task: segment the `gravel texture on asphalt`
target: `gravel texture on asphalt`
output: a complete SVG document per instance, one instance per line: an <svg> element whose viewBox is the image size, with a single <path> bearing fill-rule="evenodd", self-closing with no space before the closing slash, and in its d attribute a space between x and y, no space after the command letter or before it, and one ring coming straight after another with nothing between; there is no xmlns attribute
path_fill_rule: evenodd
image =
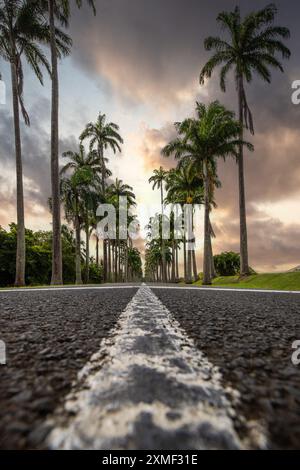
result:
<svg viewBox="0 0 300 470"><path fill-rule="evenodd" d="M0 293L0 339L6 342L7 356L7 365L0 365L0 449L19 449L38 448L49 430L43 424L46 420L47 415L51 414L70 390L78 372L88 360L99 348L102 339L108 336L111 329L116 323L120 314L136 292L135 288L113 290L104 288L95 290L66 290Z"/></svg>
<svg viewBox="0 0 300 470"><path fill-rule="evenodd" d="M300 449L300 365L294 366L291 361L293 340L300 340L300 295L271 293L219 291L213 289L209 291L205 290L163 289L155 288L154 292L175 317L188 334L193 338L197 347L204 352L212 363L220 367L225 385L230 385L239 391L241 396L237 411L249 421L254 419L259 420L266 432L270 448L293 449ZM238 429L239 434L243 433L243 429Z"/></svg>
<svg viewBox="0 0 300 470"><path fill-rule="evenodd" d="M63 409L58 408L54 416L50 418L53 430L46 440L50 449L92 449L96 450L115 449L123 450L138 449L160 450L213 449L238 449L257 446L257 442L241 442L234 428L234 421L237 417L232 407L232 402L236 396L235 391L224 390L220 382L220 373L200 352L152 291L146 286L142 286L120 316L116 326L111 332L110 337L103 341L100 349L84 367L80 374L80 379L66 398Z"/></svg>

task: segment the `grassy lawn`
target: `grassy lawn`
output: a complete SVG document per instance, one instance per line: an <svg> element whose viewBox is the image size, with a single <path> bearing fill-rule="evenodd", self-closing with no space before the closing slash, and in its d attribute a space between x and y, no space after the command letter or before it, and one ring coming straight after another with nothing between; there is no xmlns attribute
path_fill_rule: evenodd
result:
<svg viewBox="0 0 300 470"><path fill-rule="evenodd" d="M213 286L227 287L248 288L266 289L285 290L300 290L300 272L296 272L292 273L274 273L258 274L252 275L244 279L239 281L238 276L229 276L215 278L213 282ZM193 284L196 285L202 285L202 281L199 281Z"/></svg>

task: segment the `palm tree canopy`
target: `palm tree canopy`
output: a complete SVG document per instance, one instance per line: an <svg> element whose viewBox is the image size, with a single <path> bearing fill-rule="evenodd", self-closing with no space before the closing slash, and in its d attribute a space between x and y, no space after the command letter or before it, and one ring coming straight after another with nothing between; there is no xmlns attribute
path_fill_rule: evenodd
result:
<svg viewBox="0 0 300 470"><path fill-rule="evenodd" d="M31 124L24 105L23 96L23 85L24 77L22 63L22 55L24 55L28 63L31 67L41 84L43 84L43 78L42 67L43 65L51 76L51 69L48 61L42 49L39 44L48 45L50 40L50 30L45 21L42 10L36 2L29 0L24 1L18 0L0 0L0 56L5 60L15 65L17 74L18 84L18 98L24 120L27 125ZM56 28L56 43L58 55L68 55L70 51L71 40L69 36L64 33L60 29Z"/></svg>
<svg viewBox="0 0 300 470"><path fill-rule="evenodd" d="M173 204L171 203L186 204L184 203L203 204L203 179L199 177L199 173L196 171L194 166L190 163L187 165L183 165L176 169L170 170L167 179L166 186L167 194L165 202Z"/></svg>
<svg viewBox="0 0 300 470"><path fill-rule="evenodd" d="M107 192L109 196L116 200L117 206L120 197L123 196L127 198L128 205L130 206L134 206L136 205L135 198L136 197L133 191L133 188L127 184L123 183L123 181L117 178L116 178L115 182L110 185L107 189Z"/></svg>
<svg viewBox="0 0 300 470"><path fill-rule="evenodd" d="M67 158L70 160L62 167L61 172L62 175L70 171L78 171L83 169L90 168L92 172L96 175L101 169L97 156L97 154L93 151L86 153L84 146L80 143L78 151L67 151L62 154L63 158Z"/></svg>
<svg viewBox="0 0 300 470"><path fill-rule="evenodd" d="M159 169L154 169L153 174L149 179L149 183L153 183L152 188L153 189L155 189L157 187L159 190L162 186L167 177L168 173L166 170L165 171L161 165Z"/></svg>
<svg viewBox="0 0 300 470"><path fill-rule="evenodd" d="M221 66L220 77L220 85L222 90L226 91L226 77L233 68L237 87L240 78L245 79L248 83L252 81L253 77L253 73L255 73L266 82L271 83L271 78L270 67L277 69L283 72L283 66L276 56L278 52L284 60L290 58L290 51L281 40L290 38L290 32L288 28L274 25L274 21L278 10L274 4L270 4L263 9L249 14L242 18L239 7L237 7L231 12L222 11L216 19L228 34L228 40L218 37L207 37L204 44L207 51L215 50L212 56L202 69L200 76L200 84L204 83L205 78L210 78L214 69L218 66ZM250 127L251 132L254 133L253 122L252 115L247 103L244 87L242 85L243 109L246 128Z"/></svg>
<svg viewBox="0 0 300 470"><path fill-rule="evenodd" d="M99 113L96 123L91 122L87 124L85 129L80 136L80 140L83 141L86 139L90 139L90 150L95 149L97 146L98 151L102 153L104 149L111 148L115 154L117 151L121 152L121 144L123 144L123 140L119 133L119 127L116 123L106 121L106 115Z"/></svg>
<svg viewBox="0 0 300 470"><path fill-rule="evenodd" d="M241 141L239 137L241 126L239 122L235 120L234 113L228 110L217 101L211 103L207 106L202 103L197 103L196 110L196 118L189 118L180 123L175 124L179 137L167 144L162 150L162 154L168 157L173 154L177 159L193 162L197 167L200 174L201 172L202 164L204 160L209 161L221 156L224 160L227 156L234 156L238 159L238 146L242 144L247 147L250 151L253 151L253 145L245 141Z"/></svg>
<svg viewBox="0 0 300 470"><path fill-rule="evenodd" d="M54 13L56 17L63 26L68 27L71 14L71 5L70 0L52 0L54 8ZM37 1L45 11L48 11L48 6L49 0L37 0ZM95 16L96 14L96 9L94 0L86 0L86 2L92 9ZM76 0L75 2L76 6L80 9L85 2L81 0Z"/></svg>

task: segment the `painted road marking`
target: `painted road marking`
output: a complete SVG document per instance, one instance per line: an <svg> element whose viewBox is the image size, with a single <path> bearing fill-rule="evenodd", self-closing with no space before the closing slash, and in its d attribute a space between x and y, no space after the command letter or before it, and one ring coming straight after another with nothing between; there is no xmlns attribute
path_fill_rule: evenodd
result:
<svg viewBox="0 0 300 470"><path fill-rule="evenodd" d="M231 389L224 389L221 383L221 374L194 345L192 341L148 286L141 286L119 319L117 326L112 332L111 336L103 341L100 349L79 373L78 382L67 397L63 407L46 423L53 428L47 440L47 446L52 449L219 449L265 448L264 435L256 431L255 442L247 440L242 442L234 428L234 421L237 417L232 404L238 400L238 392Z"/></svg>

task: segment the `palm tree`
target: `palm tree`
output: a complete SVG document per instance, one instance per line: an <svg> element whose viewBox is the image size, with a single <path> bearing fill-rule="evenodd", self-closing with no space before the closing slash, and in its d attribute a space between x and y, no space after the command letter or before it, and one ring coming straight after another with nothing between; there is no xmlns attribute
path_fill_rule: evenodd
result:
<svg viewBox="0 0 300 470"><path fill-rule="evenodd" d="M55 18L64 26L68 26L68 22L70 17L70 0L40 0L40 4L48 16L50 31L51 67L52 89L51 129L51 177L53 209L52 214L52 228L53 232L52 253L52 273L51 284L55 285L62 284L62 261L61 238L60 194L59 171L59 90L58 67L58 60L60 57L57 50L55 37L56 33ZM95 6L93 0L87 0L88 4L92 7L94 14L96 14ZM82 0L76 0L77 7L81 8L82 4Z"/></svg>
<svg viewBox="0 0 300 470"><path fill-rule="evenodd" d="M80 169L88 168L92 169L92 170L95 175L99 172L101 168L98 161L97 156L94 151L86 153L84 146L80 143L78 151L72 151L72 150L64 152L62 155L63 158L68 158L69 160L62 168L60 172L62 175L69 172L74 172Z"/></svg>
<svg viewBox="0 0 300 470"><path fill-rule="evenodd" d="M166 256L165 251L165 243L163 226L164 214L164 183L166 180L168 173L161 166L158 170L156 168L153 172L153 175L149 179L149 183L153 183L152 186L153 191L155 188L160 189L161 199L161 209L162 229L162 278L163 282L167 282Z"/></svg>
<svg viewBox="0 0 300 470"><path fill-rule="evenodd" d="M105 183L106 179L105 168L106 168L105 163L104 150L111 149L115 154L117 151L121 152L121 144L123 144L123 140L119 133L119 127L117 124L110 122L106 122L106 115L99 113L96 123L88 123L85 129L80 136L80 140L83 141L86 139L90 139L90 150L96 150L98 154L99 163L102 168L102 188L103 194L105 191Z"/></svg>
<svg viewBox="0 0 300 470"><path fill-rule="evenodd" d="M82 284L81 263L81 228L83 221L83 215L82 217L83 210L82 203L80 195L80 189L77 184L76 180L72 179L62 178L60 182L60 189L61 199L63 203L66 220L73 223L74 228L75 232L75 242L76 250L75 248L76 257L75 255L76 275L76 284Z"/></svg>
<svg viewBox="0 0 300 470"><path fill-rule="evenodd" d="M128 249L128 260L129 274L130 280L137 280L141 279L142 275L142 263L140 253L138 249L134 247Z"/></svg>
<svg viewBox="0 0 300 470"><path fill-rule="evenodd" d="M78 192L79 190L76 186L80 187L80 193L81 205L83 208L84 227L86 236L86 283L89 279L89 252L90 230L90 225L93 218L93 209L96 203L94 200L99 198L99 191L97 191L100 185L100 179L98 175L100 170L99 162L96 153L92 151L86 154L84 146L80 143L78 152L70 151L65 152L62 154L63 158L68 158L69 162L65 164L61 170L61 175L64 175L70 172L72 172L75 187Z"/></svg>
<svg viewBox="0 0 300 470"><path fill-rule="evenodd" d="M16 171L17 207L17 240L16 269L15 286L23 286L25 283L25 233L24 210L23 178L21 137L20 126L20 109L26 125L30 126L30 120L24 104L23 93L24 76L23 72L22 59L25 55L26 60L33 70L41 84L43 84L43 77L41 66L44 66L50 74L50 66L42 50L39 46L38 43L46 44L49 40L49 29L45 23L42 13L35 2L28 0L24 1L16 0L2 0L0 3L0 56L10 63L11 69L14 126L15 136ZM67 49L68 37L56 29L55 34L55 46L58 50L58 53L62 53Z"/></svg>
<svg viewBox="0 0 300 470"><path fill-rule="evenodd" d="M283 72L283 66L276 57L276 53L281 53L283 59L288 59L291 53L281 40L289 38L290 33L287 28L273 25L278 10L274 4L270 4L263 9L249 14L242 19L238 6L231 12L221 12L216 19L229 34L229 41L218 37L208 37L204 43L206 50L214 50L214 54L204 66L200 75L200 84L204 83L205 78L210 78L215 67L222 65L220 76L220 88L225 92L227 75L233 68L238 98L239 120L241 125L239 139L243 142L243 131L244 125L254 134L253 118L247 102L245 90L245 82L250 83L253 78L253 72L269 84L271 80L270 66ZM249 275L247 230L244 173L243 145L240 144L238 158L239 201L240 221L240 241L241 275Z"/></svg>
<svg viewBox="0 0 300 470"><path fill-rule="evenodd" d="M114 241L114 264L113 268L114 272L114 279L117 283L120 277L121 250L120 236L120 232L121 228L127 231L127 227L121 227L120 224L121 223L119 215L119 205L120 197L126 197L127 201L127 209L136 205L135 199L135 195L133 192L133 188L127 184L123 183L123 181L117 178L107 189L107 193L109 196L111 201L114 205L116 209L117 215L117 229L116 238ZM110 244L108 244L109 250L110 248ZM127 237L126 239L126 246L127 244Z"/></svg>
<svg viewBox="0 0 300 470"><path fill-rule="evenodd" d="M166 186L167 194L166 201L174 203L180 204L183 210L185 204L189 204L196 205L203 204L203 179L199 177L199 173L195 170L194 166L188 163L189 164L182 164L175 170L170 170ZM188 239L188 254L186 254L186 235L184 231L183 235L184 241L184 265L185 269L184 274L185 281L189 283L191 282L191 269L193 264L194 279L197 281L198 277L196 265L195 246L195 237ZM194 206L192 209L192 221L191 219L192 226L190 232L194 230L193 216L194 210Z"/></svg>
<svg viewBox="0 0 300 470"><path fill-rule="evenodd" d="M114 123L106 121L106 115L99 113L96 123L89 122L79 138L83 141L86 139L90 139L90 149L97 151L99 162L102 168L102 193L105 194L106 178L106 159L104 155L104 150L111 149L115 154L117 151L121 152L121 145L123 140L119 133L119 126ZM108 240L103 239L103 269L104 281L107 281L108 263L108 255L110 249Z"/></svg>
<svg viewBox="0 0 300 470"><path fill-rule="evenodd" d="M209 175L211 171L211 167L216 164L215 159L221 156L224 160L227 156L234 156L238 159L238 145L245 145L249 150L253 151L253 146L249 143L240 140L240 123L234 119L234 113L228 110L218 102L216 101L207 106L197 102L196 113L196 118L189 118L180 123L175 124L179 137L167 145L162 151L165 156L175 155L175 157L193 164L200 177L204 179L204 203L205 207L204 222L204 250L203 273L203 284L211 284L211 252L210 248L211 238L211 228L209 215L211 210L210 199L210 182Z"/></svg>

